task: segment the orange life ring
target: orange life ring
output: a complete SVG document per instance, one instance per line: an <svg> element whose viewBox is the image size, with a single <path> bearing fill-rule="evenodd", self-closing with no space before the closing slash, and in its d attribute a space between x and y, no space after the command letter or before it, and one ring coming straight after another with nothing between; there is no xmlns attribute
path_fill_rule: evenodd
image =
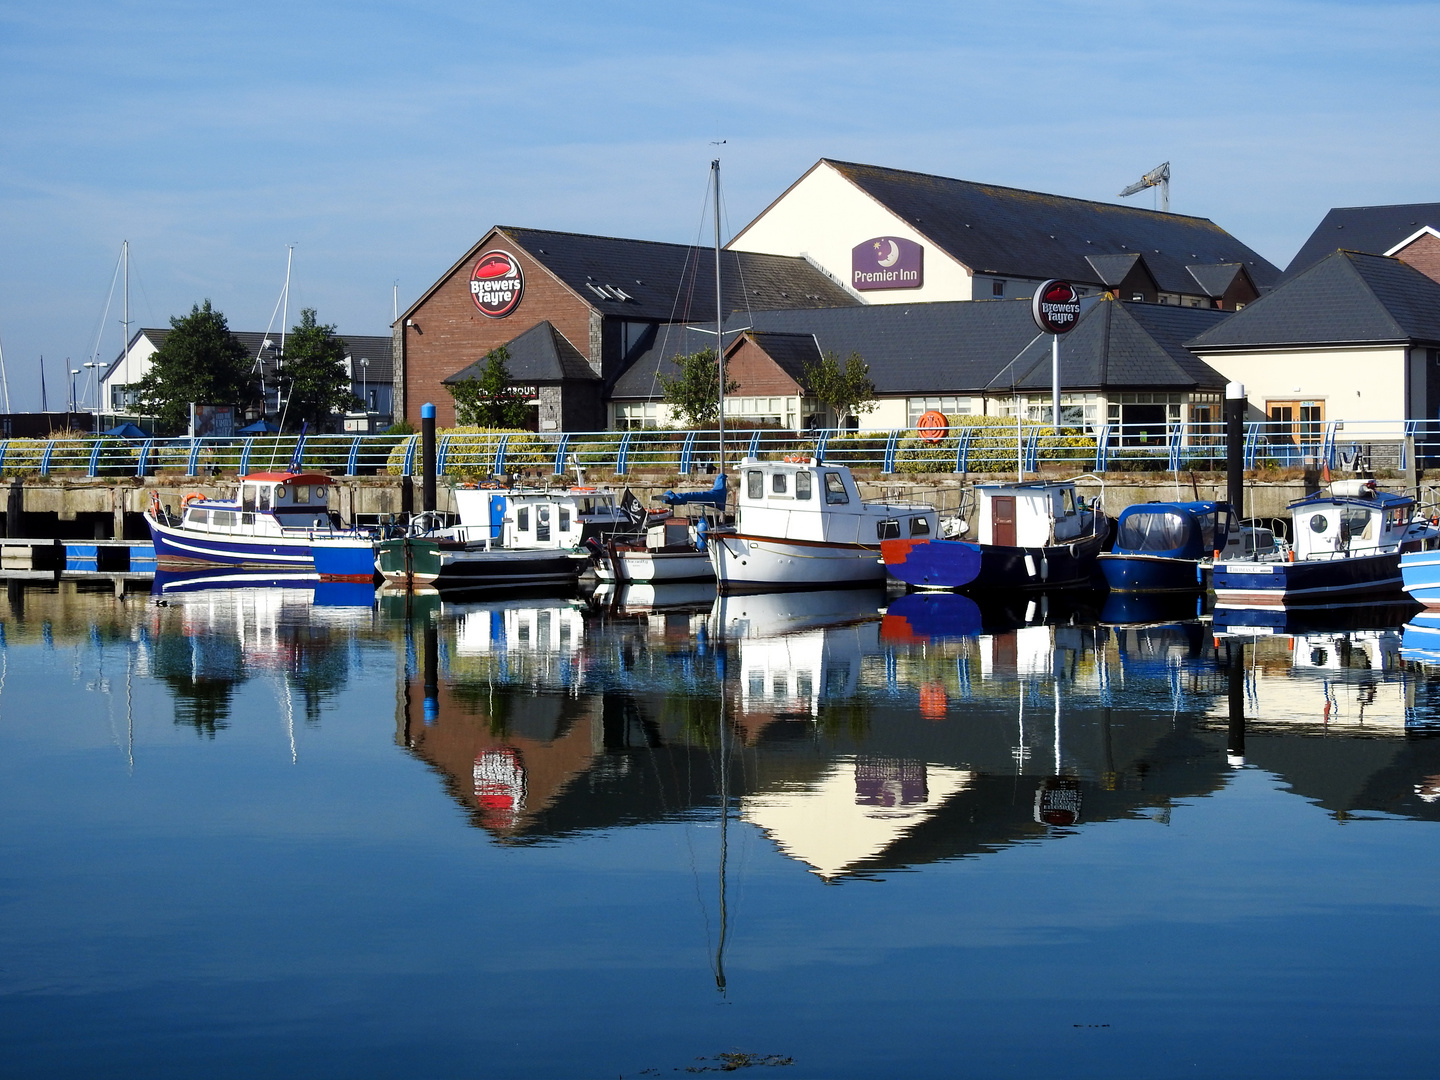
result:
<svg viewBox="0 0 1440 1080"><path fill-rule="evenodd" d="M160 497L157 490L151 489L149 503L152 516L159 517L161 506Z"/></svg>
<svg viewBox="0 0 1440 1080"><path fill-rule="evenodd" d="M918 420L916 426L921 439L927 442L934 443L941 441L948 435L948 420L944 414L935 410L929 410L922 414Z"/></svg>
<svg viewBox="0 0 1440 1080"><path fill-rule="evenodd" d="M804 455L789 454L784 456L783 460L788 463L795 463L799 464L804 463L808 463L809 458Z"/></svg>
<svg viewBox="0 0 1440 1080"><path fill-rule="evenodd" d="M192 492L186 494L183 498L181 503L182 507L187 507L191 502L200 501L207 501L207 496L199 492Z"/></svg>
<svg viewBox="0 0 1440 1080"><path fill-rule="evenodd" d="M572 492L576 492L587 493L596 491L596 488L592 487L573 487L569 489Z"/></svg>

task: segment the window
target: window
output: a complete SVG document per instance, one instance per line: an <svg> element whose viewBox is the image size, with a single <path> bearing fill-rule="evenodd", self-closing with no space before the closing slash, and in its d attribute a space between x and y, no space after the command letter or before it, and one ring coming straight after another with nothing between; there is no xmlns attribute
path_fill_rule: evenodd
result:
<svg viewBox="0 0 1440 1080"><path fill-rule="evenodd" d="M799 501L810 501L812 490L812 476L808 471L796 472L795 479L795 485L794 498Z"/></svg>
<svg viewBox="0 0 1440 1080"><path fill-rule="evenodd" d="M912 537L923 536L929 536L931 533L930 523L927 517L913 517L910 523L910 534Z"/></svg>
<svg viewBox="0 0 1440 1080"><path fill-rule="evenodd" d="M368 390L367 396L368 400L368 407L369 411L376 411L377 405L377 392L374 390Z"/></svg>
<svg viewBox="0 0 1440 1080"><path fill-rule="evenodd" d="M298 504L304 504L310 502L310 489L308 485L296 485L293 490L294 492L294 501Z"/></svg>
<svg viewBox="0 0 1440 1080"><path fill-rule="evenodd" d="M528 507L522 507L517 510L516 517L516 527L518 531L524 532L528 532L530 527L530 515Z"/></svg>
<svg viewBox="0 0 1440 1080"><path fill-rule="evenodd" d="M780 471L778 471L772 474L771 490L773 494L787 494L788 489L787 474Z"/></svg>
<svg viewBox="0 0 1440 1080"><path fill-rule="evenodd" d="M569 507L562 506L558 508L558 532L565 533L570 531L570 511Z"/></svg>
<svg viewBox="0 0 1440 1080"><path fill-rule="evenodd" d="M218 527L233 527L235 520L235 514L230 511L221 511L217 510L212 513L212 524Z"/></svg>
<svg viewBox="0 0 1440 1080"><path fill-rule="evenodd" d="M242 510L247 513L253 513L255 509L256 489L254 485L242 485Z"/></svg>
<svg viewBox="0 0 1440 1080"><path fill-rule="evenodd" d="M1171 511L1159 511L1148 513L1135 513L1127 516L1118 531L1116 547L1135 552L1167 552L1183 548L1188 538L1188 522L1181 514Z"/></svg>
<svg viewBox="0 0 1440 1080"><path fill-rule="evenodd" d="M881 541L900 538L900 528L898 519L885 519L878 522L876 527L877 531L877 538Z"/></svg>
<svg viewBox="0 0 1440 1080"><path fill-rule="evenodd" d="M759 470L751 470L746 473L747 485L747 497L751 499L761 499L764 495L763 473Z"/></svg>
<svg viewBox="0 0 1440 1080"><path fill-rule="evenodd" d="M540 542L548 542L551 536L550 523L550 507L542 505L536 508L536 539Z"/></svg>
<svg viewBox="0 0 1440 1080"><path fill-rule="evenodd" d="M841 475L833 472L826 472L824 478L827 504L836 505L848 504L850 500Z"/></svg>
<svg viewBox="0 0 1440 1080"><path fill-rule="evenodd" d="M654 402L615 403L615 429L626 430L658 427L659 404Z"/></svg>
<svg viewBox="0 0 1440 1080"><path fill-rule="evenodd" d="M915 428L921 415L928 411L937 411L948 416L972 414L972 399L967 397L951 396L926 396L924 397L912 397L907 400L908 427Z"/></svg>
<svg viewBox="0 0 1440 1080"><path fill-rule="evenodd" d="M996 297L1003 297L1005 294L1005 281L1001 280L996 280L992 282L992 295Z"/></svg>
<svg viewBox="0 0 1440 1080"><path fill-rule="evenodd" d="M208 526L209 515L209 511L205 509L192 509L188 512L187 519L187 524L193 526Z"/></svg>
<svg viewBox="0 0 1440 1080"><path fill-rule="evenodd" d="M271 504L271 488L267 485L262 485L257 489L258 499L258 510L261 512L269 512Z"/></svg>

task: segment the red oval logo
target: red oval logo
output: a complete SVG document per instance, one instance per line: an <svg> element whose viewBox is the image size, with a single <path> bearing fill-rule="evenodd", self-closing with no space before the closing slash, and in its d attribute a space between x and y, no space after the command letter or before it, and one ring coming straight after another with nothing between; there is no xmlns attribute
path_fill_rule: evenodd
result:
<svg viewBox="0 0 1440 1080"><path fill-rule="evenodd" d="M507 251L494 249L481 254L472 272L470 283L472 297L478 309L487 317L502 318L512 313L521 301L524 285L523 273L517 259Z"/></svg>
<svg viewBox="0 0 1440 1080"><path fill-rule="evenodd" d="M1081 307L1078 293L1070 283L1055 278L1044 282L1037 288L1032 301L1032 315L1036 324L1043 333L1062 334L1074 328L1081 314Z"/></svg>

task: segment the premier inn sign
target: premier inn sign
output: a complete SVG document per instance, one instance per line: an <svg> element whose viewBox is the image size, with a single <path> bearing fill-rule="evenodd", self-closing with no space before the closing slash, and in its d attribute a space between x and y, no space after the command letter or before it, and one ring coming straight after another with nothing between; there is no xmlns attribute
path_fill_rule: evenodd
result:
<svg viewBox="0 0 1440 1080"><path fill-rule="evenodd" d="M920 288L923 284L923 246L913 241L896 237L876 237L852 248L851 286L858 291Z"/></svg>

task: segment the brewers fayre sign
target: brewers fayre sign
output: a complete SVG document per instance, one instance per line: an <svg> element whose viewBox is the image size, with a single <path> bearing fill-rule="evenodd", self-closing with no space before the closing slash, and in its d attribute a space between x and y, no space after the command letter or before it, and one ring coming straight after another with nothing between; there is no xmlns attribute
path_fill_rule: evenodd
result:
<svg viewBox="0 0 1440 1080"><path fill-rule="evenodd" d="M473 300L483 314L492 318L504 318L513 312L520 302L524 286L523 272L517 259L509 252L493 248L481 255L472 271L470 285Z"/></svg>
<svg viewBox="0 0 1440 1080"><path fill-rule="evenodd" d="M858 291L920 288L923 284L923 246L913 241L896 237L878 237L859 244L852 249L851 286Z"/></svg>
<svg viewBox="0 0 1440 1080"><path fill-rule="evenodd" d="M1063 334L1074 328L1081 313L1078 293L1070 283L1055 278L1044 282L1037 288L1032 301L1032 317L1041 331L1053 334Z"/></svg>

